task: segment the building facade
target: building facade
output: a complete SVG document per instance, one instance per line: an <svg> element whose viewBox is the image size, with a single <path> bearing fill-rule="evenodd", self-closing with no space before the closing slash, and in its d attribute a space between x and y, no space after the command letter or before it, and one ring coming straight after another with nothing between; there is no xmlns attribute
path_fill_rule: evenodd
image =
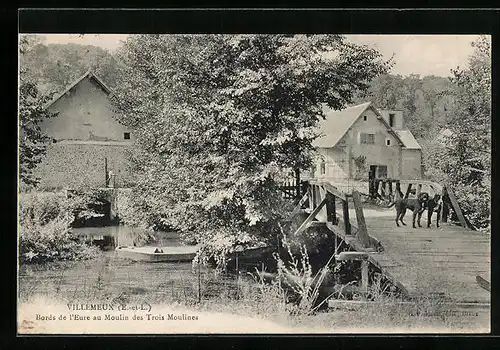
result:
<svg viewBox="0 0 500 350"><path fill-rule="evenodd" d="M318 152L314 163L311 176L318 179L329 180L335 182L353 180L367 180L371 178L420 179L422 175L422 160L421 147L409 130L405 129L402 111L378 110L369 102L359 105L350 107L340 111L334 111L326 107L324 111L327 119L321 121L319 128L321 136L312 143Z"/></svg>
<svg viewBox="0 0 500 350"><path fill-rule="evenodd" d="M127 187L132 180L127 158L127 153L134 139L133 132L117 121L115 112L110 99L111 90L96 76L92 72L88 71L45 106L50 112L57 113L57 115L44 121L41 125L42 130L52 139L42 163L38 165L34 172L40 179L40 188L45 189L80 188L97 188L112 185L119 187Z"/></svg>

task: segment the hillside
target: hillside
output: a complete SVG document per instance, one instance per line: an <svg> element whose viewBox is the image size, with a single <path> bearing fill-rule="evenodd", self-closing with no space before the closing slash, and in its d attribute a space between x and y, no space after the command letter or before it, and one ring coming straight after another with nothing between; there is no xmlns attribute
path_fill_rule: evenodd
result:
<svg viewBox="0 0 500 350"><path fill-rule="evenodd" d="M27 68L31 77L37 81L40 90L44 93L61 90L91 68L106 84L112 88L115 86L117 73L116 62L112 55L106 50L97 46L73 44L50 44L36 43L26 54L22 56L21 66Z"/></svg>

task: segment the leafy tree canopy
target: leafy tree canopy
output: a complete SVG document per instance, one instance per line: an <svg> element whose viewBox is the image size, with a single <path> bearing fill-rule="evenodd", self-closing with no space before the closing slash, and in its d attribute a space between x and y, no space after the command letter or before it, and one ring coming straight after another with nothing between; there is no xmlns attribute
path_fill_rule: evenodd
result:
<svg viewBox="0 0 500 350"><path fill-rule="evenodd" d="M20 76L19 89L19 108L18 112L19 120L19 169L20 179L24 185L31 186L38 184L38 180L33 174L33 170L41 160L46 151L46 146L48 138L43 132L40 127L41 122L53 115L43 109L43 105L50 99L50 95L45 95L41 93L36 82L30 73L31 73L26 65L21 64L19 76ZM20 36L19 53L23 63L23 58L33 50L33 44L36 43L35 38L30 36Z"/></svg>
<svg viewBox="0 0 500 350"><path fill-rule="evenodd" d="M311 161L312 140L316 137L315 126L323 116L322 105L326 104L335 109L341 109L351 102L355 91L367 89L372 78L387 72L390 63L382 61L379 52L367 47L355 45L336 35L137 35L127 40L117 58L120 66L120 79L115 92L115 101L123 117L122 121L137 130L137 146L132 157L138 182L133 202L133 214L127 220L180 228L185 236L204 244L203 256L223 256L235 246L275 239L279 222L287 215L286 206L277 188L277 182L286 171L297 168L306 169Z"/></svg>
<svg viewBox="0 0 500 350"><path fill-rule="evenodd" d="M446 126L447 132L434 139L425 149L425 158L428 175L439 180L449 182L454 188L460 203L470 217L471 222L478 227L488 226L490 221L491 183L491 45L488 37L484 36L473 43L474 51L470 58L467 68L453 70L454 76L452 80L454 86L453 95L455 102L451 110L452 117Z"/></svg>
<svg viewBox="0 0 500 350"><path fill-rule="evenodd" d="M45 44L41 38L36 36L28 36L31 43L31 49L24 54L21 61L22 66L29 67L31 77L36 81L42 93L57 92L63 91L67 86L90 69L95 73L110 87L114 88L116 81L117 67L113 56L106 49L91 45L82 45L70 43L66 44Z"/></svg>

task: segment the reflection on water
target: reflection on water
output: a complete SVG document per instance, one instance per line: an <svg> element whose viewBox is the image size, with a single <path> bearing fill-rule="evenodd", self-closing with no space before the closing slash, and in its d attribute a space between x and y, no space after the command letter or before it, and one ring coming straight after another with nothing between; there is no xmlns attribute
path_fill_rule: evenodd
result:
<svg viewBox="0 0 500 350"><path fill-rule="evenodd" d="M154 233L152 237L148 235L145 231L141 229L123 225L118 225L116 226L92 227L73 228L72 232L82 239L98 246L105 250L112 250L119 246L142 246L146 245L163 247L168 246L179 246L183 244L178 233L174 232L167 232L159 231Z"/></svg>
<svg viewBox="0 0 500 350"><path fill-rule="evenodd" d="M169 301L181 301L186 302L198 300L200 291L204 299L211 298L220 298L223 293L233 293L236 286L234 277L230 276L214 278L213 270L206 267L200 266L200 275L190 262L177 263L167 262L150 263L130 260L117 257L114 251L105 251L100 258L81 261L53 262L29 265L19 265L18 292L19 300L26 300L33 296L42 295L64 300L97 300L101 302L108 302L120 296L124 296L130 300L142 300L151 304Z"/></svg>
<svg viewBox="0 0 500 350"><path fill-rule="evenodd" d="M158 301L171 300L177 301L198 300L200 292L206 298L220 298L223 293L233 293L236 285L234 276L214 278L214 270L201 266L194 269L191 262L176 263L168 262L160 262L156 263L133 261L116 256L114 249L117 245L129 245L174 246L183 245L177 232L156 232L153 242L144 242L142 231L126 226L108 226L106 227L93 227L75 228L71 231L86 241L92 239L92 243L100 246L105 250L99 258L80 261L60 261L29 265L25 264L19 266L18 292L21 300L37 295L44 295L72 300L91 300L96 299L102 302L124 295L143 298L150 303Z"/></svg>

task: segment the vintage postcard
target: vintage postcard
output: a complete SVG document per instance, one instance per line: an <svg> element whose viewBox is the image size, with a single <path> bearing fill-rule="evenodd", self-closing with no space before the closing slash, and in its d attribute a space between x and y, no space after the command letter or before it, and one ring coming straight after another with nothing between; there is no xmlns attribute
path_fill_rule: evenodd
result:
<svg viewBox="0 0 500 350"><path fill-rule="evenodd" d="M19 34L19 69L18 334L137 334L278 333L490 333L491 38L486 35L439 35L149 34Z"/></svg>

